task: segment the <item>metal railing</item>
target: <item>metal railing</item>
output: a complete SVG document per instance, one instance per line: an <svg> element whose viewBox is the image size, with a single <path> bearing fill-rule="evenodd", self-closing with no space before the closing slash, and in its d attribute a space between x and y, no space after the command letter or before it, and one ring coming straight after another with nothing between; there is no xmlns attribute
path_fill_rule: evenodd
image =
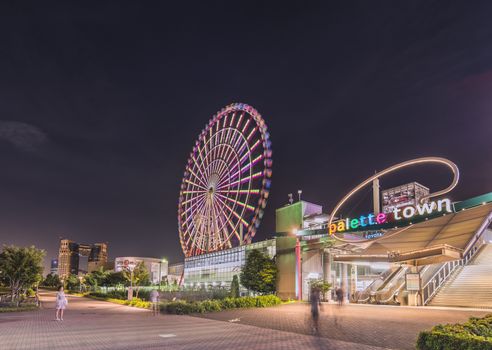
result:
<svg viewBox="0 0 492 350"><path fill-rule="evenodd" d="M459 267L467 265L474 257L484 243L483 239L477 239L464 256L461 260L456 260L445 263L435 273L424 286L422 289L422 293L423 305L427 305L435 295L437 292L448 279Z"/></svg>

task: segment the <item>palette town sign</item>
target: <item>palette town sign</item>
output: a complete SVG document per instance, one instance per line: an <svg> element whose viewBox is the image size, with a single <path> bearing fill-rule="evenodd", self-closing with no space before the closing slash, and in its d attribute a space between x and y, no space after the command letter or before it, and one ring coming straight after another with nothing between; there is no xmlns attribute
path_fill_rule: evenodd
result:
<svg viewBox="0 0 492 350"><path fill-rule="evenodd" d="M437 212L442 213L453 213L451 200L447 198L422 204L417 204L416 207L408 206L403 208L395 208L392 213L383 213L362 215L358 218L348 218L336 221L329 225L329 231L330 235L341 232L364 228L368 230L374 229L376 225L381 225L392 222L396 224L402 220L411 220L415 218L430 216Z"/></svg>
<svg viewBox="0 0 492 350"><path fill-rule="evenodd" d="M447 159L439 157L424 157L407 161L394 165L379 172L370 177L354 188L338 202L331 214L328 224L328 230L331 236L340 241L348 243L361 243L374 240L372 238L362 239L358 238L354 239L338 236L335 234L367 227L367 230L375 229L376 225L380 225L392 222L398 223L400 221L406 220L410 221L414 218L428 216L439 212L446 213L452 213L452 205L450 200L446 198L435 201L425 202L430 198L441 196L451 191L457 184L459 180L459 170L456 164ZM453 172L453 179L450 185L444 189L429 194L420 198L420 202L415 207L411 206L400 208L396 208L393 212L388 214L384 213L371 214L357 218L349 218L341 220L334 220L342 206L356 193L361 189L370 184L376 179L403 168L416 165L424 164L426 163L442 164L446 166Z"/></svg>

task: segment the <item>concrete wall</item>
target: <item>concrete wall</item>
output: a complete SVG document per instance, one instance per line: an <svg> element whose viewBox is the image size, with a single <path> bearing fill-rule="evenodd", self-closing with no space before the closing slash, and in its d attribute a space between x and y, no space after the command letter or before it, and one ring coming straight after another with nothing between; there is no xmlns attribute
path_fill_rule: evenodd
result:
<svg viewBox="0 0 492 350"><path fill-rule="evenodd" d="M295 299L296 297L295 293L296 273L296 264L295 247L296 241L295 237L279 237L276 241L276 262L278 270L277 281L277 295L282 299Z"/></svg>

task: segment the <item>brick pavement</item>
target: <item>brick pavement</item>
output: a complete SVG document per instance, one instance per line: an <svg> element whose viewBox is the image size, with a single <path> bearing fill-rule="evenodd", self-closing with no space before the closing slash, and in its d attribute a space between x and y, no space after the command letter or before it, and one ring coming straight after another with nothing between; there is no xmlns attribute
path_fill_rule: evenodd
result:
<svg viewBox="0 0 492 350"><path fill-rule="evenodd" d="M491 312L476 310L440 308L412 308L392 306L356 305L345 305L341 307L331 304L324 304L320 316L320 337L351 342L387 348L402 349L413 349L419 332L422 330L430 328L438 323L453 323L465 321L471 316L482 316ZM240 319L237 323L301 334L311 334L310 321L310 309L308 305L296 303L267 309L239 309L199 315L204 318L225 321L233 319Z"/></svg>
<svg viewBox="0 0 492 350"><path fill-rule="evenodd" d="M0 314L0 346L1 350L26 349L82 349L86 350L99 349L170 349L177 350L198 349L202 350L213 349L231 349L244 350L261 349L268 350L285 349L302 349L381 350L381 348L344 341L252 326L188 316L164 315L153 317L149 311L83 298L69 297L69 305L63 322L54 321L54 293L42 293L43 307L41 311Z"/></svg>

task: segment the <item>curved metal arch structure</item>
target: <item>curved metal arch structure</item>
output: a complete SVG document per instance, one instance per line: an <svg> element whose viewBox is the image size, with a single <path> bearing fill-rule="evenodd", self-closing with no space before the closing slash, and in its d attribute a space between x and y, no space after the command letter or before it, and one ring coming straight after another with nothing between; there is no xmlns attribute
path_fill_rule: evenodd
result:
<svg viewBox="0 0 492 350"><path fill-rule="evenodd" d="M459 180L459 170L456 164L446 158L438 157L423 157L396 164L377 173L367 179L354 188L338 202L331 214L328 224L328 228L332 224L333 219L339 210L353 195L376 179L395 171L409 166L427 163L433 163L446 165L453 172L453 179L450 185L444 189L431 193L426 196L424 196L420 199L421 203L426 199L439 196L447 193L456 187ZM330 236L344 243L365 243L375 241L388 236L384 236L373 239L355 240L340 238L335 234L330 234ZM407 227L400 229L391 233L392 236L407 229Z"/></svg>

